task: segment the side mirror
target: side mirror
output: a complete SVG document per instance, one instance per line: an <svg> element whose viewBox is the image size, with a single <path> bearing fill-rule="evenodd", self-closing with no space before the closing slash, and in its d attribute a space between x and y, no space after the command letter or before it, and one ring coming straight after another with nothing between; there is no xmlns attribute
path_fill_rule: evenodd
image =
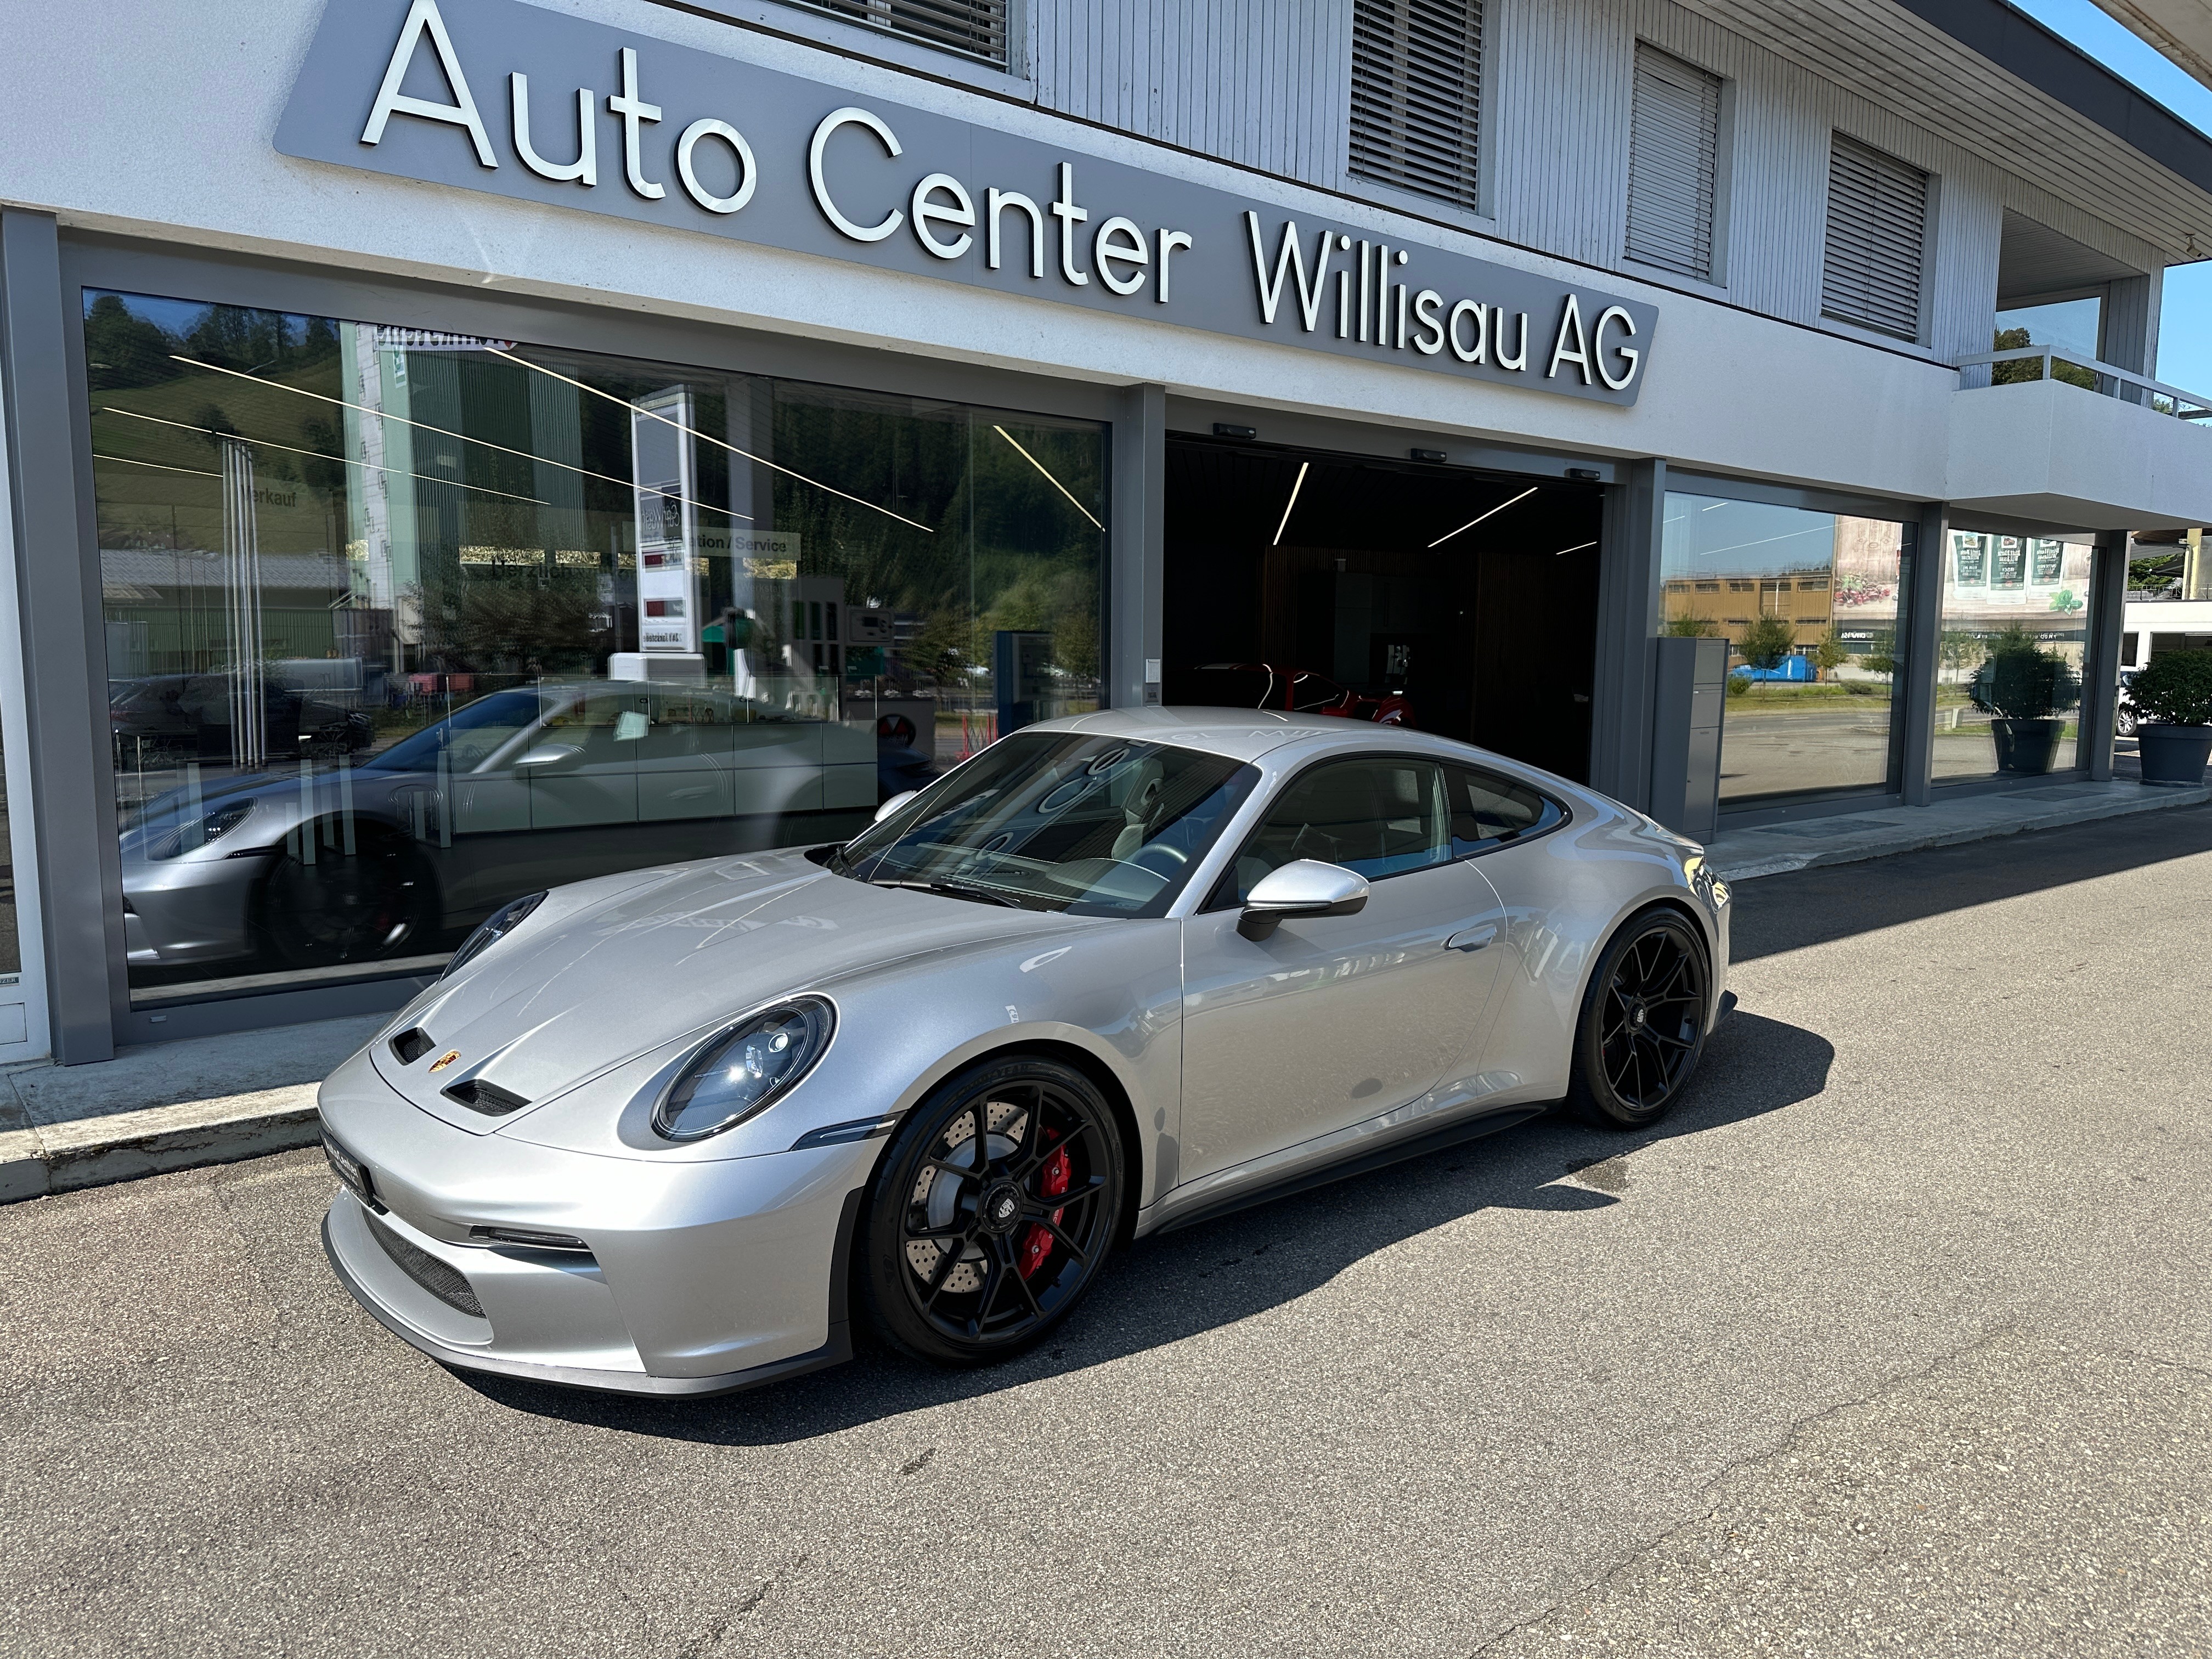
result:
<svg viewBox="0 0 2212 1659"><path fill-rule="evenodd" d="M547 742L537 745L517 759L515 765L519 768L531 770L556 769L575 763L581 758L585 751L581 746L569 743Z"/></svg>
<svg viewBox="0 0 2212 1659"><path fill-rule="evenodd" d="M1355 915L1365 908L1370 890L1367 879L1341 866L1312 860L1297 860L1277 868L1257 883L1248 897L1237 927L1241 935L1257 943L1272 936L1279 922L1285 918Z"/></svg>
<svg viewBox="0 0 2212 1659"><path fill-rule="evenodd" d="M896 794L884 802L878 809L873 822L880 823L903 807L919 791L909 790Z"/></svg>

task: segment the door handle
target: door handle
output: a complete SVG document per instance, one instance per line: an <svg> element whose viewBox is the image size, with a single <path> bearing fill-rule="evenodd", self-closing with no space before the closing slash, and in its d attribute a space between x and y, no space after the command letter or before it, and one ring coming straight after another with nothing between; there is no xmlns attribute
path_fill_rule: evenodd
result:
<svg viewBox="0 0 2212 1659"><path fill-rule="evenodd" d="M1480 950L1494 941L1498 936L1498 926L1493 922L1486 922L1461 931L1446 940L1445 949L1470 952Z"/></svg>

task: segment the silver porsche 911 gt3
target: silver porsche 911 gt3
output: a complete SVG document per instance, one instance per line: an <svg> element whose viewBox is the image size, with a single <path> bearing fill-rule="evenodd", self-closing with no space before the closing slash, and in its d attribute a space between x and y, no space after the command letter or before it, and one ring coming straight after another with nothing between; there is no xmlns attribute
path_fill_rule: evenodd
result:
<svg viewBox="0 0 2212 1659"><path fill-rule="evenodd" d="M642 868L528 896L494 914L434 985L322 1086L325 1146L343 1182L324 1223L330 1259L359 1300L397 1334L447 1364L647 1395L702 1395L750 1386L847 1358L856 1322L913 1354L964 1364L1018 1352L1068 1316L1115 1247L1263 1197L1520 1121L1564 1099L1604 1121L1647 1124L1679 1097L1718 1014L1728 957L1729 897L1693 845L1598 794L1471 747L1419 733L1286 713L1158 708L1059 719L1013 733L884 814L851 843Z"/></svg>

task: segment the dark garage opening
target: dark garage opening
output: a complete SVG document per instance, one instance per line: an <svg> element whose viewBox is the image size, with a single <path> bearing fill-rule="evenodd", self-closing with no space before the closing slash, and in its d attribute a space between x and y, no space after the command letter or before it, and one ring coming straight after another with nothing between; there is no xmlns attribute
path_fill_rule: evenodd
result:
<svg viewBox="0 0 2212 1659"><path fill-rule="evenodd" d="M1416 728L1469 741L1579 781L1589 773L1601 494L1596 486L1431 465L1302 453L1235 442L1179 438L1168 443L1165 523L1164 701L1174 705L1223 702L1225 687L1266 681L1200 672L1215 664L1265 665L1277 671L1275 707L1294 670L1357 692L1370 711L1382 698Z"/></svg>

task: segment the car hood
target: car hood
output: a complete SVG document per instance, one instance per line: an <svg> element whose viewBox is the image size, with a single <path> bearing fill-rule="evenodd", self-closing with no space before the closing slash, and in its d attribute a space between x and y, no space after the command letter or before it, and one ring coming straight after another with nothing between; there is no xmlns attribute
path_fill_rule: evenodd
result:
<svg viewBox="0 0 2212 1659"><path fill-rule="evenodd" d="M525 926L414 1004L391 1030L422 1030L432 1043L412 1064L402 1063L384 1035L370 1045L376 1069L410 1101L459 1127L487 1133L514 1118L486 1115L447 1098L443 1091L478 1079L536 1105L637 1055L797 990L830 987L842 976L927 953L1098 927L1101 920L1001 908L923 892L877 887L830 873L796 853L754 855L630 873L555 890ZM449 1052L459 1056L435 1076L428 1068Z"/></svg>

